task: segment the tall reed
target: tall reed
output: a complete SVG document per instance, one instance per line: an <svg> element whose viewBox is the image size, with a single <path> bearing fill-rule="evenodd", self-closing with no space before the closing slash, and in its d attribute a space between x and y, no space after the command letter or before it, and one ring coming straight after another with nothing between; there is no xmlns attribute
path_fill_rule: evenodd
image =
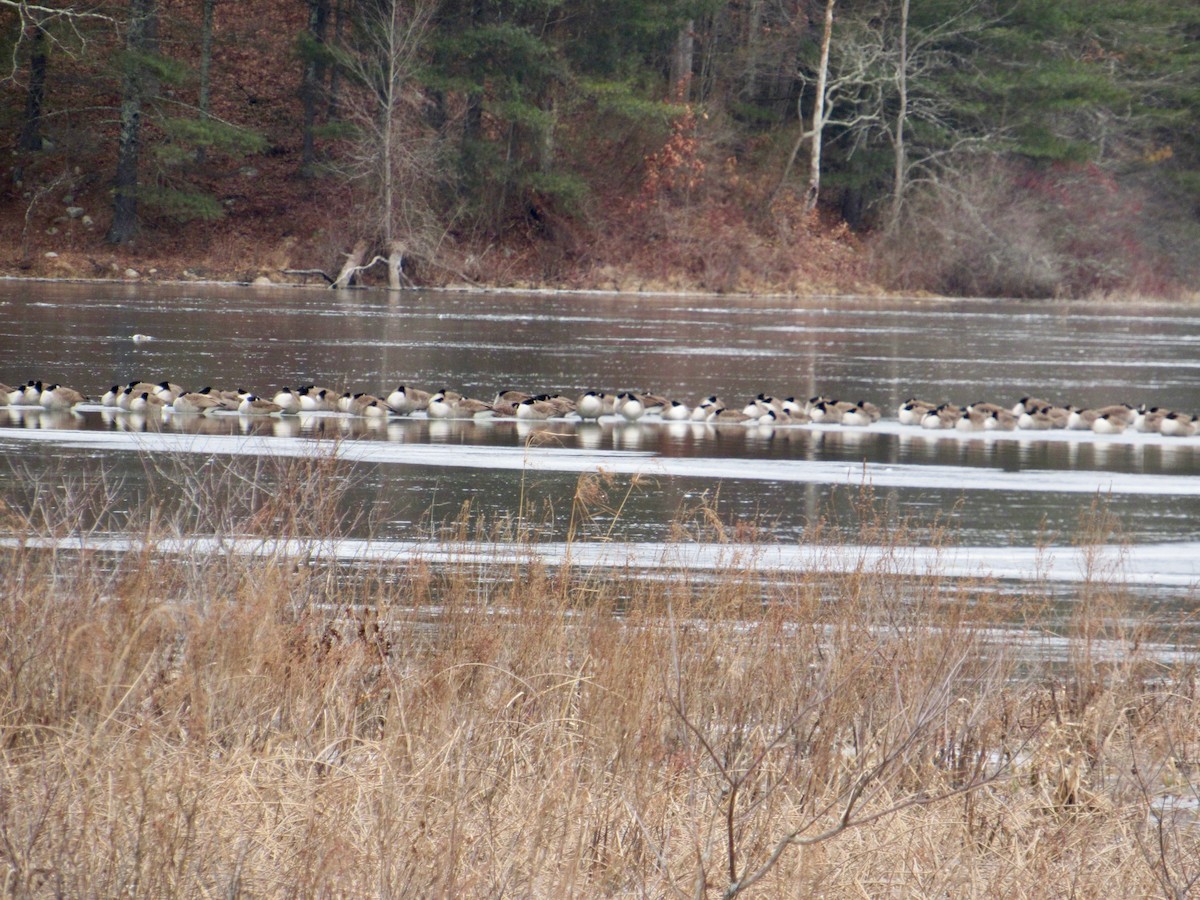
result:
<svg viewBox="0 0 1200 900"><path fill-rule="evenodd" d="M438 531L448 551L473 539L504 550L486 564L411 559L346 567L315 552L240 553L235 537L339 538L370 517L345 501L356 473L333 457L276 463L152 460L162 495L120 516L104 483L6 484L0 511L0 853L0 877L10 896L874 896L884 895L1015 896L1185 896L1200 875L1197 774L1200 733L1193 654L1162 658L1140 639L1119 571L1097 572L1074 623L1065 664L1013 652L994 633L1015 602L985 582L951 581L936 571L906 569L901 552L850 574L761 574L741 539L749 532L700 507L678 522L678 534L730 543L719 572L607 570L543 562L528 510L506 522L484 522L467 512ZM632 484L599 473L581 477L570 515L573 541L604 541ZM863 505L862 539L901 549L916 533ZM71 549L113 522L138 539L123 553ZM1032 616L1049 605L1032 596L1021 605Z"/></svg>

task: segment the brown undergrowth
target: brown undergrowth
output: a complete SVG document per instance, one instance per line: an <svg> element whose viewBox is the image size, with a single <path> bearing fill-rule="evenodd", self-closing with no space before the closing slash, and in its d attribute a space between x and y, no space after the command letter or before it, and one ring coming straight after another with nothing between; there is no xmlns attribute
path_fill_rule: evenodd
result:
<svg viewBox="0 0 1200 900"><path fill-rule="evenodd" d="M1077 648L1065 665L1047 666L988 638L998 610L978 584L950 584L935 571L901 571L890 565L838 577L805 572L767 579L737 557L713 577L673 570L667 578L539 563L522 517L490 525L465 516L441 532L448 549L477 538L501 548L487 564L421 561L341 567L310 555L220 553L206 537L335 538L350 526L341 486L354 476L333 460L177 466L159 459L155 468L175 492L122 522L140 538L129 551L107 557L34 540L95 534L106 500L69 481L3 494L0 605L0 875L9 896L945 896L1186 896L1200 873L1196 765L1200 749L1194 666L1107 641L1103 623L1129 616L1117 573L1102 573L1090 588L1098 599L1071 627ZM570 517L572 541L603 540L629 486L598 474L582 476ZM709 510L688 510L678 533L719 541L730 533ZM877 521L864 524L864 539L902 543L908 536Z"/></svg>

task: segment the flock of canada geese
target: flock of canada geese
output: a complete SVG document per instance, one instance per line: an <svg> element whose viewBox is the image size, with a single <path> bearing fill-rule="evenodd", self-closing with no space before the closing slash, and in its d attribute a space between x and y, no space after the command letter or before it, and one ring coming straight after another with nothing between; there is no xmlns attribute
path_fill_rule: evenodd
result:
<svg viewBox="0 0 1200 900"><path fill-rule="evenodd" d="M169 381L154 383L139 381L113 386L96 402L73 388L31 380L17 388L0 384L0 405L39 408L52 411L73 411L85 404L98 403L101 408L145 414L283 416L305 413L336 413L379 420L421 413L431 419L466 419L513 418L517 420L577 419L594 421L607 416L634 423L646 417L672 422L744 425L800 425L814 423L866 427L882 419L880 407L865 401L852 402L817 396L799 401L792 397L782 399L761 393L743 405L729 406L715 394L694 405L648 393L587 391L576 398L503 389L489 401L467 397L450 389L429 392L402 385L388 394L340 392L315 385L281 389L269 399L244 390L218 390L208 387L193 392ZM987 402L960 405L909 399L898 406L898 422L928 430L953 430L970 432L1065 429L1111 434L1133 431L1183 437L1200 433L1200 416L1162 408L1116 404L1093 409L1064 406L1027 396L1010 408Z"/></svg>

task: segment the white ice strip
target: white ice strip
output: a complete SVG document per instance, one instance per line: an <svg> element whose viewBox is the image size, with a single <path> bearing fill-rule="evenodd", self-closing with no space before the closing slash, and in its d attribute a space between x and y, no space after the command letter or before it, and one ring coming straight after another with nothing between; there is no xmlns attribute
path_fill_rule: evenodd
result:
<svg viewBox="0 0 1200 900"><path fill-rule="evenodd" d="M220 435L39 430L0 428L0 443L49 445L102 451L304 458L330 452L354 462L432 467L568 473L605 472L620 475L655 477L689 477L714 481L746 481L951 490L957 492L982 490L1011 492L1200 497L1200 478L1120 472L1045 470L1006 471L998 468L890 463L848 463L823 460L736 459L663 457L644 452L569 449L558 447L511 447L480 445L414 444L372 441L322 442L304 438Z"/></svg>
<svg viewBox="0 0 1200 900"><path fill-rule="evenodd" d="M820 423L770 426L769 430L784 433L794 431L816 432L840 435L846 440L868 440L875 436L892 436L902 441L925 445L932 442L989 443L1015 442L1022 445L1045 443L1106 446L1147 446L1200 450L1200 435L1184 437L1168 437L1157 433L1129 431L1118 434L1097 434L1089 430L1070 430L1062 429L964 432L956 429L930 429L900 424L897 420L886 419L868 426L857 427ZM649 415L632 425L620 417L607 415L600 418L601 425L640 428L665 428L682 436L691 431L701 435L714 433L718 430L747 429L764 434L768 427L751 424L729 424L718 426L704 423L666 422L656 415ZM354 421L355 417L339 412L306 412L299 415L299 421L323 418ZM129 415L125 412L93 404L82 404L76 409L81 412L99 412L114 416ZM428 421L423 412L409 417L392 417L387 424L404 425ZM550 419L549 424L582 425L577 417ZM219 410L212 414L221 418L247 418L233 411ZM40 414L44 411L38 406L15 406L12 410ZM500 425L517 421L509 418L499 417L489 422ZM468 424L466 420L453 419L447 423Z"/></svg>
<svg viewBox="0 0 1200 900"><path fill-rule="evenodd" d="M1093 579L1103 582L1182 588L1200 588L1200 542L1048 548L979 547L884 547L864 545L774 545L698 543L548 542L535 544L344 539L281 540L257 538L200 537L154 540L152 549L160 554L203 557L230 553L353 563L402 563L412 561L520 567L533 558L548 564L570 563L579 568L626 569L641 571L713 571L756 574L849 573L861 572L905 576L934 574L946 577L1077 583ZM144 541L126 536L83 535L63 538L2 538L0 546L11 548L22 545L50 549L102 552L143 551Z"/></svg>

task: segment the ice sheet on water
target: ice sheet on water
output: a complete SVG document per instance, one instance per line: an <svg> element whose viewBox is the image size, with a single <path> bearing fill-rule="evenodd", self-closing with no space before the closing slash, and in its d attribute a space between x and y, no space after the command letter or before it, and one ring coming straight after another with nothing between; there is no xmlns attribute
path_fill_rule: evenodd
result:
<svg viewBox="0 0 1200 900"><path fill-rule="evenodd" d="M1041 470L1007 471L994 467L883 463L849 464L832 460L686 458L657 456L647 452L568 449L559 447L512 447L473 445L428 445L349 440L336 445L303 438L220 435L30 430L0 427L0 443L19 444L41 442L75 448L117 452L154 452L302 458L333 451L346 460L368 463L431 467L571 473L603 471L617 475L700 478L715 482L743 480L788 483L978 491L1200 497L1200 478L1120 472ZM1077 434L1076 440L1105 439L1087 432L1040 432L1039 439L1055 440L1058 435ZM1154 435L1131 435L1130 439L1171 443L1179 440ZM1021 439L1010 435L992 436L983 439Z"/></svg>
<svg viewBox="0 0 1200 900"><path fill-rule="evenodd" d="M583 568L684 571L732 571L763 574L876 572L900 576L937 575L954 578L990 578L1035 582L1072 583L1093 579L1126 584L1193 589L1200 585L1200 541L1132 546L1107 545L1056 548L879 546L848 544L753 544L685 542L552 542L536 543L401 541L349 539L280 540L256 538L192 538L156 540L154 547L159 553L178 555L224 553L348 562L399 563L419 559L426 562L487 565L502 560L536 559L549 564L571 563ZM89 535L58 539L49 538L20 540L24 545L104 552L124 552L143 548L140 538ZM0 546L17 546L18 538L0 539Z"/></svg>

